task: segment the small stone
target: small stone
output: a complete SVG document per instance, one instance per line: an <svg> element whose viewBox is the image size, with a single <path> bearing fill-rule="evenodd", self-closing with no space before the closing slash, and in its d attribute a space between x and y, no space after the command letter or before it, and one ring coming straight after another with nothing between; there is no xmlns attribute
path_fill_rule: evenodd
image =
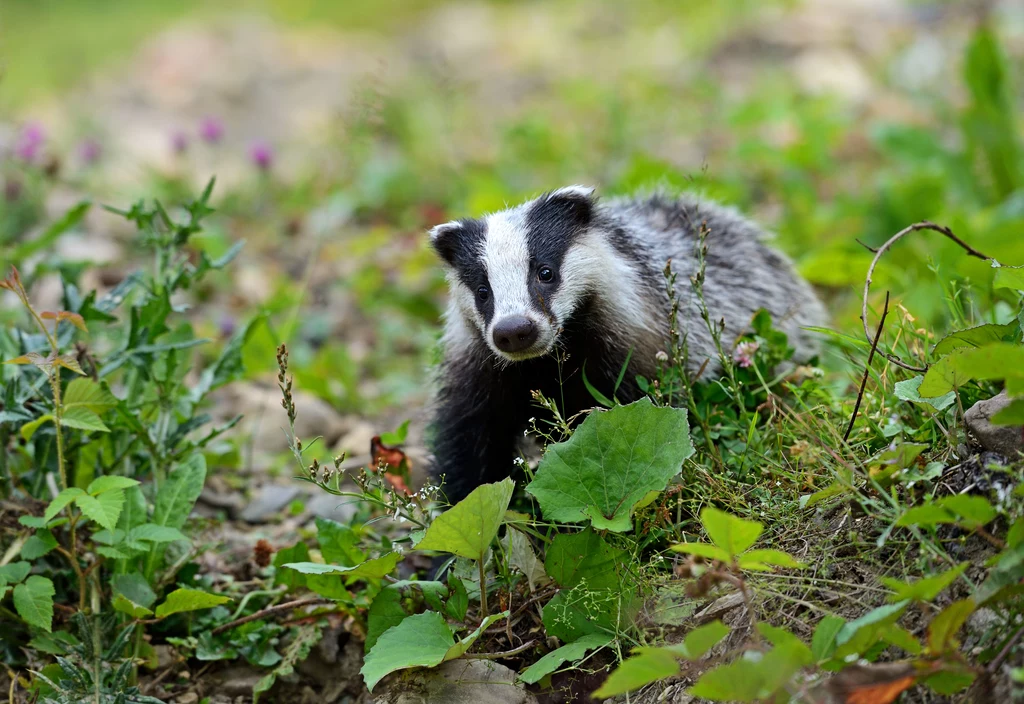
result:
<svg viewBox="0 0 1024 704"><path fill-rule="evenodd" d="M337 442L333 448L334 454L346 453L350 456L361 456L369 454L372 438L379 434L375 425L365 420L356 420L349 429Z"/></svg>
<svg viewBox="0 0 1024 704"><path fill-rule="evenodd" d="M263 523L275 516L300 494L300 489L293 485L266 484L260 490L255 499L243 509L240 519L248 523Z"/></svg>
<svg viewBox="0 0 1024 704"><path fill-rule="evenodd" d="M447 662L436 668L402 671L387 680L381 694L374 700L376 704L420 704L424 702L444 702L448 704L536 704L536 698L516 683L517 673L507 667L489 660L473 659L460 659Z"/></svg>
<svg viewBox="0 0 1024 704"><path fill-rule="evenodd" d="M999 453L1011 459L1015 458L1019 452L1024 451L1024 426L1004 426L991 424L991 419L996 413L1009 406L1013 401L1004 390L993 398L979 401L964 414L965 424L981 446L990 451Z"/></svg>
<svg viewBox="0 0 1024 704"><path fill-rule="evenodd" d="M328 519L339 523L348 524L355 514L357 509L357 503L350 497L340 497L321 491L306 503L306 510L312 517Z"/></svg>
<svg viewBox="0 0 1024 704"><path fill-rule="evenodd" d="M214 690L223 695L230 696L242 696L251 697L254 687L265 673L262 671L246 665L234 665L218 672L208 678L206 682Z"/></svg>
<svg viewBox="0 0 1024 704"><path fill-rule="evenodd" d="M199 697L197 693L193 691L190 691L178 696L175 699L176 704L195 704L199 701Z"/></svg>

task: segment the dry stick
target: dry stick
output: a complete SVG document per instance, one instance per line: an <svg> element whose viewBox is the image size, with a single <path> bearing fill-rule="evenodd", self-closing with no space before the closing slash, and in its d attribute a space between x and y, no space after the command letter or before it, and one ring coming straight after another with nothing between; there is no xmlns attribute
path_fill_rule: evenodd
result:
<svg viewBox="0 0 1024 704"><path fill-rule="evenodd" d="M880 338L888 312L889 302L889 293L887 290L883 312L874 336L854 408L849 424L843 438L844 442L848 441L860 408L871 366Z"/></svg>
<svg viewBox="0 0 1024 704"><path fill-rule="evenodd" d="M869 330L867 317L868 299L873 272L882 255L894 244L906 235L919 230L932 230L940 233L953 241L965 250L967 254L981 259L991 261L991 258L976 250L959 238L947 227L938 225L928 221L923 221L909 226L893 236L876 250L869 248L875 254L867 273L863 292L861 317L866 339L870 342L872 338ZM898 356L885 352L881 352L889 361L905 369L916 372L926 372L928 367L918 367L905 363Z"/></svg>
<svg viewBox="0 0 1024 704"><path fill-rule="evenodd" d="M211 635L215 635L251 621L257 620L274 613L316 604L325 604L334 603L330 600L319 597L309 597L268 607L249 615L219 626L211 631Z"/></svg>
<svg viewBox="0 0 1024 704"><path fill-rule="evenodd" d="M511 650L495 653L473 653L471 658L479 659L494 660L508 658L520 653L536 645L538 641L533 639Z"/></svg>
<svg viewBox="0 0 1024 704"><path fill-rule="evenodd" d="M990 664L987 669L988 673L993 674L997 672L1009 655L1014 646L1019 642L1024 633L1024 626L1022 626L1006 644L997 657Z"/></svg>

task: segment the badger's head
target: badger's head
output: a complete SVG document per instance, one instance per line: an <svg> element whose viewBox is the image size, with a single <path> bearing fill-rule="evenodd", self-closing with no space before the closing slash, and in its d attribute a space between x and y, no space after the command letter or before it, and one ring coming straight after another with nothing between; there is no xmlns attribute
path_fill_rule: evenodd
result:
<svg viewBox="0 0 1024 704"><path fill-rule="evenodd" d="M463 318L475 326L494 353L505 360L519 361L548 354L556 344L559 332L587 292L596 273L583 241L594 216L593 188L571 186L554 191L528 203L478 219L464 219L437 226L430 231L432 246L446 264L452 297Z"/></svg>

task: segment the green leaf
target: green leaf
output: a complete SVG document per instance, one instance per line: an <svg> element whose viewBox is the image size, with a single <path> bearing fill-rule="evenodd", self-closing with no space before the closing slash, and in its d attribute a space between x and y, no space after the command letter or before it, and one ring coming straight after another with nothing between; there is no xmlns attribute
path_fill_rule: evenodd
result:
<svg viewBox="0 0 1024 704"><path fill-rule="evenodd" d="M145 524L148 519L148 514L146 501L141 489L138 485L125 489L125 501L119 521L118 528L126 532L140 525Z"/></svg>
<svg viewBox="0 0 1024 704"><path fill-rule="evenodd" d="M405 444L408 432L410 422L407 418L395 431L383 433L380 437L382 443L387 446L395 446Z"/></svg>
<svg viewBox="0 0 1024 704"><path fill-rule="evenodd" d="M417 546L417 550L433 550L452 553L470 559L481 560L495 537L511 498L515 483L509 478L498 483L480 485L464 499L434 520Z"/></svg>
<svg viewBox="0 0 1024 704"><path fill-rule="evenodd" d="M425 597L429 594L436 598L442 598L447 592L445 585L437 581L415 581L401 580L387 585L374 597L367 614L367 632L365 644L365 652L369 652L383 633L400 623L420 607L420 600L414 598L418 592ZM408 612L404 605L407 601L412 603Z"/></svg>
<svg viewBox="0 0 1024 704"><path fill-rule="evenodd" d="M965 562L956 567L933 576L923 578L916 581L907 583L892 578L882 578L882 583L894 592L886 598L891 602L910 600L914 600L926 603L932 602L936 596L964 572L969 563Z"/></svg>
<svg viewBox="0 0 1024 704"><path fill-rule="evenodd" d="M49 504L43 516L44 520L48 523L69 504L77 498L86 494L83 490L76 487L70 487L60 492Z"/></svg>
<svg viewBox="0 0 1024 704"><path fill-rule="evenodd" d="M685 553L712 560L716 560L727 563L731 561L729 553L723 548L707 543L682 543L672 545L671 549L676 552Z"/></svg>
<svg viewBox="0 0 1024 704"><path fill-rule="evenodd" d="M26 561L16 561L0 566L0 583L15 584L22 582L27 576L31 570L31 564Z"/></svg>
<svg viewBox="0 0 1024 704"><path fill-rule="evenodd" d="M292 589L306 586L306 576L292 569L284 569L284 565L289 563L305 561L309 559L309 549L302 541L293 546L280 550L274 555L273 564L276 569L274 579L274 586L285 585Z"/></svg>
<svg viewBox="0 0 1024 704"><path fill-rule="evenodd" d="M713 507L707 507L701 511L700 520L713 543L727 552L731 557L735 557L753 545L763 530L763 524L737 517Z"/></svg>
<svg viewBox="0 0 1024 704"><path fill-rule="evenodd" d="M141 619L149 617L153 614L152 610L148 608L135 603L123 595L117 594L111 603L114 610L125 614L134 619Z"/></svg>
<svg viewBox="0 0 1024 704"><path fill-rule="evenodd" d="M518 530L507 530L509 545L509 558L510 566L519 571L526 577L531 593L534 591L535 587L548 581L548 577L541 561L535 554L526 534Z"/></svg>
<svg viewBox="0 0 1024 704"><path fill-rule="evenodd" d="M38 530L35 534L26 540L21 549L21 557L25 560L34 560L47 554L57 547L57 541L49 530Z"/></svg>
<svg viewBox="0 0 1024 704"><path fill-rule="evenodd" d="M560 647L546 654L521 673L519 678L522 682L533 684L555 671L567 662L575 662L583 658L589 651L606 646L613 640L613 636L608 634L590 634L578 640Z"/></svg>
<svg viewBox="0 0 1024 704"><path fill-rule="evenodd" d="M143 576L137 572L115 575L112 581L114 593L125 597L135 604L149 608L155 603L157 596Z"/></svg>
<svg viewBox="0 0 1024 704"><path fill-rule="evenodd" d="M976 607L974 600L969 598L953 602L948 606L933 619L928 628L928 646L932 654L937 655L956 651L959 647L956 636L968 617L973 613Z"/></svg>
<svg viewBox="0 0 1024 704"><path fill-rule="evenodd" d="M922 397L934 397L943 395L973 379L985 380L1021 377L1024 372L1024 346L1004 342L990 344L979 348L954 351L933 364L926 374L919 388L919 392Z"/></svg>
<svg viewBox="0 0 1024 704"><path fill-rule="evenodd" d="M1011 400L1010 404L1000 410L991 417L991 423L995 425L1007 425L1011 426L1020 425L1024 425L1024 398L1015 398Z"/></svg>
<svg viewBox="0 0 1024 704"><path fill-rule="evenodd" d="M813 654L809 647L793 634L785 629L762 622L757 624L757 629L766 640L778 648L786 650L802 666L807 666L814 662Z"/></svg>
<svg viewBox="0 0 1024 704"><path fill-rule="evenodd" d="M188 539L180 530L167 526L162 526L154 524L145 524L131 529L126 536L126 540L129 542L141 541L155 543L166 543L178 541L187 541Z"/></svg>
<svg viewBox="0 0 1024 704"><path fill-rule="evenodd" d="M108 475L97 478L90 483L86 491L93 496L116 489L124 489L139 485L139 481L125 477L112 475Z"/></svg>
<svg viewBox="0 0 1024 704"><path fill-rule="evenodd" d="M980 496L955 495L944 497L929 504L909 509L895 524L902 526L916 525L921 526L929 526L944 523L957 523L968 529L974 529L985 525L996 517L997 513L988 500Z"/></svg>
<svg viewBox="0 0 1024 704"><path fill-rule="evenodd" d="M1006 288L1015 289L1019 291L1024 291L1024 267L1002 266L996 269L993 281L993 288Z"/></svg>
<svg viewBox="0 0 1024 704"><path fill-rule="evenodd" d="M741 569L755 571L770 571L773 566L797 569L803 567L795 558L782 551L771 549L749 550L738 557L738 564Z"/></svg>
<svg viewBox="0 0 1024 704"><path fill-rule="evenodd" d="M317 538L322 556L328 562L345 566L357 565L366 559L365 553L358 548L360 537L351 527L328 519L317 518L315 523L317 527Z"/></svg>
<svg viewBox="0 0 1024 704"><path fill-rule="evenodd" d="M953 332L946 336L936 344L933 350L933 355L939 357L958 349L982 347L993 342L1016 341L1019 331L1019 326L1015 323L1009 323L1004 325L992 324L987 324Z"/></svg>
<svg viewBox="0 0 1024 704"><path fill-rule="evenodd" d="M549 446L527 491L536 497L546 518L557 521L578 522L590 519L595 528L623 532L631 530L633 509L650 491L663 491L670 479L681 471L683 461L693 454L685 409L657 407L646 398L625 406L618 406L610 410L592 412L567 441Z"/></svg>
<svg viewBox="0 0 1024 704"><path fill-rule="evenodd" d="M163 526L168 526L179 529L183 527L192 509L202 490L206 475L206 461L202 454L196 452L183 461L178 467L171 471L157 493L152 523Z"/></svg>
<svg viewBox="0 0 1024 704"><path fill-rule="evenodd" d="M955 392L951 391L942 396L935 398L922 398L919 393L919 389L924 379L924 375L918 375L908 380L897 382L894 387L896 395L899 399L916 403L925 404L937 410L943 410L951 405L955 400Z"/></svg>
<svg viewBox="0 0 1024 704"><path fill-rule="evenodd" d="M592 590L613 589L620 589L623 585L628 557L625 551L610 545L590 527L577 533L560 533L555 536L548 548L545 558L545 568L549 576L562 588L567 589L583 584Z"/></svg>
<svg viewBox="0 0 1024 704"><path fill-rule="evenodd" d="M38 428L46 422L55 422L55 417L51 414L46 414L37 418L22 425L20 429L20 434L23 440L27 441L30 440Z"/></svg>
<svg viewBox="0 0 1024 704"><path fill-rule="evenodd" d="M876 644L889 625L893 623L901 616L909 602L904 601L877 607L858 618L843 625L835 637L835 643L837 647L834 657L844 657L854 654L862 654Z"/></svg>
<svg viewBox="0 0 1024 704"><path fill-rule="evenodd" d="M785 685L808 662L809 652L806 646L794 638L782 642L756 661L742 657L730 663L704 673L689 691L690 695L716 701L727 701L750 702L761 699L769 699L777 690Z"/></svg>
<svg viewBox="0 0 1024 704"><path fill-rule="evenodd" d="M669 647L677 656L690 660L697 660L702 657L728 634L731 629L719 620L715 620L707 624L691 630L685 637L681 644Z"/></svg>
<svg viewBox="0 0 1024 704"><path fill-rule="evenodd" d="M229 597L217 595L194 589L180 588L168 594L164 602L157 606L155 613L159 619L176 613L189 612L210 608L231 601Z"/></svg>
<svg viewBox="0 0 1024 704"><path fill-rule="evenodd" d="M469 634L456 642L446 653L443 660L446 661L458 658L465 654L468 650L490 625L509 616L508 610L487 616L477 628Z"/></svg>
<svg viewBox="0 0 1024 704"><path fill-rule="evenodd" d="M75 502L84 515L107 530L114 530L124 502L124 491L119 489L114 489L103 493L96 497L85 494L76 497Z"/></svg>
<svg viewBox="0 0 1024 704"><path fill-rule="evenodd" d="M447 580L448 592L449 596L444 606L444 610L445 614L454 620L461 622L465 620L467 614L469 602L468 592L462 578L458 577L453 570L449 570Z"/></svg>
<svg viewBox="0 0 1024 704"><path fill-rule="evenodd" d="M679 674L680 668L676 655L668 648L645 647L637 649L637 654L625 660L611 673L598 690L594 692L594 696L600 698L613 697L637 689L651 683Z"/></svg>
<svg viewBox="0 0 1024 704"><path fill-rule="evenodd" d="M23 582L14 587L13 598L15 608L19 615L29 624L51 633L52 629L54 586L51 580L39 575L32 575Z"/></svg>
<svg viewBox="0 0 1024 704"><path fill-rule="evenodd" d="M822 662L830 658L836 647L836 637L846 623L844 619L838 616L828 615L819 622L812 637L811 650L815 662Z"/></svg>
<svg viewBox="0 0 1024 704"><path fill-rule="evenodd" d="M99 383L87 377L73 379L69 384L62 399L65 415L69 409L78 408L87 410L96 415L100 415L117 405L117 399L111 394L109 390Z"/></svg>
<svg viewBox="0 0 1024 704"><path fill-rule="evenodd" d="M297 663L306 659L313 647L323 639L322 624L313 623L300 626L285 651L280 662L272 671L259 680L253 688L253 702L256 704L261 693L269 691L278 677L284 677L292 674Z"/></svg>
<svg viewBox="0 0 1024 704"><path fill-rule="evenodd" d="M376 558L368 560L358 565L350 567L309 562L287 563L282 566L309 575L342 575L351 579L380 579L392 572L397 564L402 558L402 553L392 552Z"/></svg>
<svg viewBox="0 0 1024 704"><path fill-rule="evenodd" d="M68 427L86 431L109 432L109 428L102 422L97 414L85 407L77 406L65 410L61 419L62 425Z"/></svg>

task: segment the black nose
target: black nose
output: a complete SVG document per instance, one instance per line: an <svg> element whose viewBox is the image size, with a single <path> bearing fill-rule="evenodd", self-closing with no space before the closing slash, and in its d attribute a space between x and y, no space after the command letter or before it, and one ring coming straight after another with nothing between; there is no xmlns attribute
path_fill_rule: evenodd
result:
<svg viewBox="0 0 1024 704"><path fill-rule="evenodd" d="M493 339L497 348L503 352L510 353L520 352L529 348L536 342L538 335L537 329L532 321L524 316L510 316L497 321L493 331Z"/></svg>

